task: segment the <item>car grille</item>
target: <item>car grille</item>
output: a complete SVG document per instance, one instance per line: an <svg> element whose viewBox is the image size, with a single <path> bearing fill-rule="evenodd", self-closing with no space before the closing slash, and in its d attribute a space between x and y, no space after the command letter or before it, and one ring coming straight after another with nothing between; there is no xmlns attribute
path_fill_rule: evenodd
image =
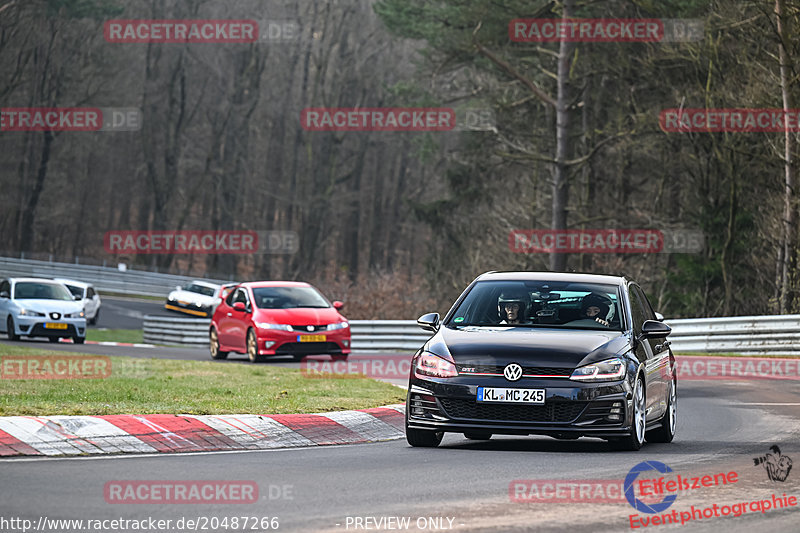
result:
<svg viewBox="0 0 800 533"><path fill-rule="evenodd" d="M320 331L324 331L327 329L327 325L295 325L290 327L292 327L292 331L306 333L310 333ZM310 327L312 328L311 330L307 329Z"/></svg>
<svg viewBox="0 0 800 533"><path fill-rule="evenodd" d="M439 398L445 411L450 418L503 421L544 422L569 422L577 418L586 406L588 402L552 402L541 405L489 404L479 403L473 400L446 398Z"/></svg>
<svg viewBox="0 0 800 533"><path fill-rule="evenodd" d="M342 353L342 348L337 344L333 342L306 342L304 343L285 343L276 349L276 355L283 355L318 354L329 354L333 353L338 354Z"/></svg>
<svg viewBox="0 0 800 533"><path fill-rule="evenodd" d="M531 375L535 376L548 375L553 375L569 377L573 373L574 368L552 367L541 367L523 366L523 375ZM460 364L456 366L461 374L463 367L474 368L474 372L463 372L467 375L474 373L498 375L503 375L505 366L495 365L478 365Z"/></svg>

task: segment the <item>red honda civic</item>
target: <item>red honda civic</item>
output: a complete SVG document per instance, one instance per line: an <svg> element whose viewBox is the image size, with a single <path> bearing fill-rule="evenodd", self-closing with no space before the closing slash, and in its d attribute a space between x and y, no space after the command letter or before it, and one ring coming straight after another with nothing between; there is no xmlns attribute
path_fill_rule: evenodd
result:
<svg viewBox="0 0 800 533"><path fill-rule="evenodd" d="M338 312L344 305L339 301L329 302L315 287L303 282L262 281L242 283L236 286L215 310L209 331L211 358L224 360L231 352L246 353L252 362L262 361L268 355L291 355L299 358L306 355L329 354L335 359L346 359L350 351L351 335L348 320Z"/></svg>

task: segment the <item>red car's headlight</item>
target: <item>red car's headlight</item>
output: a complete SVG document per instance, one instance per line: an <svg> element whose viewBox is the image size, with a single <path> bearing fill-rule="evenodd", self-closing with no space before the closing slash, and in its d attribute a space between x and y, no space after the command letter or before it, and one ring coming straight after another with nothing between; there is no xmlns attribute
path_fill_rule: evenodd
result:
<svg viewBox="0 0 800 533"><path fill-rule="evenodd" d="M414 368L416 377L433 377L446 378L459 376L457 370L453 363L431 353L423 352L416 360Z"/></svg>

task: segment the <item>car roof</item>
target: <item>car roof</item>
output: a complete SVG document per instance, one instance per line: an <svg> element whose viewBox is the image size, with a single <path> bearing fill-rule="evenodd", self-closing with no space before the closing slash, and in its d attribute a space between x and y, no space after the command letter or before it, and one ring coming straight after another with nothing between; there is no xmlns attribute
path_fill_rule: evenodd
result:
<svg viewBox="0 0 800 533"><path fill-rule="evenodd" d="M517 271L494 271L482 274L477 277L475 281L495 280L500 281L538 281L571 282L598 283L620 285L630 280L623 276L617 276L581 273L543 272Z"/></svg>
<svg viewBox="0 0 800 533"><path fill-rule="evenodd" d="M66 284L73 285L84 289L92 286L92 284L87 283L75 280L66 279L62 278L54 278L54 281L60 282Z"/></svg>
<svg viewBox="0 0 800 533"><path fill-rule="evenodd" d="M190 282L190 283L210 288L217 289L221 286L220 285L200 280L194 280Z"/></svg>
<svg viewBox="0 0 800 533"><path fill-rule="evenodd" d="M264 287L311 287L311 285L305 282L291 281L255 281L251 282L245 282L240 284L241 286L253 288Z"/></svg>
<svg viewBox="0 0 800 533"><path fill-rule="evenodd" d="M15 277L17 278L12 277L7 280L14 283L23 282L38 282L54 284L64 284L61 281L48 278L24 277Z"/></svg>

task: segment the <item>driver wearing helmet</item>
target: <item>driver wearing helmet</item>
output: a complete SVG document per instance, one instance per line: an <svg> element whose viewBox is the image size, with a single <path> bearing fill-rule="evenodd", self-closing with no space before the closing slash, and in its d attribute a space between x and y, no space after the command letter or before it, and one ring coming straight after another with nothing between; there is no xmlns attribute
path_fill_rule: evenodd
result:
<svg viewBox="0 0 800 533"><path fill-rule="evenodd" d="M596 292L592 292L583 297L581 302L580 319L572 322L570 325L576 325L577 322L587 323L590 321L608 327L609 323L607 319L612 303L609 298Z"/></svg>
<svg viewBox="0 0 800 533"><path fill-rule="evenodd" d="M508 325L527 323L526 315L527 307L525 300L522 296L514 294L513 295L504 293L499 296L498 301L498 312L501 318L500 324L510 324Z"/></svg>

